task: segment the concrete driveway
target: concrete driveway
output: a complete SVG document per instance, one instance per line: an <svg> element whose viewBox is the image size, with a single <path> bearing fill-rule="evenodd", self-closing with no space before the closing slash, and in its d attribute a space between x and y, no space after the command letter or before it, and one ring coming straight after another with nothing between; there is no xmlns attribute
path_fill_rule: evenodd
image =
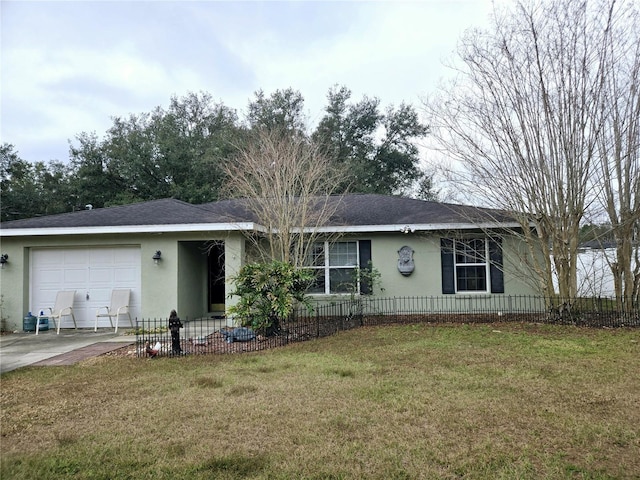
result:
<svg viewBox="0 0 640 480"><path fill-rule="evenodd" d="M0 374L25 366L30 365L90 346L98 343L115 342L114 348L134 343L136 338L132 335L114 334L112 329L100 329L96 332L91 329L61 329L59 336L54 329L37 334L22 332L9 334L0 336Z"/></svg>

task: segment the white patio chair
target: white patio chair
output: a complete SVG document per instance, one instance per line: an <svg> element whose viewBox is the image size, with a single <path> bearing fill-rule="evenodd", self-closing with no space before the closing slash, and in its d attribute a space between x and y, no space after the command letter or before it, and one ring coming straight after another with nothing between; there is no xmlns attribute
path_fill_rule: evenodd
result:
<svg viewBox="0 0 640 480"><path fill-rule="evenodd" d="M56 327L56 319L58 320L57 325L57 334L59 334L63 316L71 316L75 327L77 330L77 326L73 311L74 298L76 291L59 291L56 296L54 308L48 307L49 312L48 316L43 314L38 315L36 323L36 336L39 332L40 318L48 318L54 321L54 327Z"/></svg>
<svg viewBox="0 0 640 480"><path fill-rule="evenodd" d="M115 317L115 333L117 333L118 327L118 319L121 314L126 314L129 318L130 325L133 329L133 325L129 310L130 294L130 289L114 289L112 293L110 306L101 307L97 310L94 331L97 331L98 319L101 317L109 317L111 327L113 327L113 323L112 318ZM106 312L101 313L102 309L106 309Z"/></svg>

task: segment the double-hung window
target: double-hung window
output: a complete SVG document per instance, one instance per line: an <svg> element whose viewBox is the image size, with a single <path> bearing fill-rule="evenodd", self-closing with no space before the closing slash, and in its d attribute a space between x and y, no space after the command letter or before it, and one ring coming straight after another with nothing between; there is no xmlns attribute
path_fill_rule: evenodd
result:
<svg viewBox="0 0 640 480"><path fill-rule="evenodd" d="M329 242L314 242L306 266L316 273L316 280L307 292L311 294L340 294L351 293L353 289L358 287L355 283L356 269L359 264L359 241Z"/></svg>
<svg viewBox="0 0 640 480"><path fill-rule="evenodd" d="M488 267L488 249L486 239L476 239L454 240L455 283L457 292L485 292L489 289L487 280L489 276Z"/></svg>
<svg viewBox="0 0 640 480"><path fill-rule="evenodd" d="M442 288L444 294L459 293L504 293L504 278L502 268L502 251L500 238L493 239L484 237L471 238L441 239Z"/></svg>

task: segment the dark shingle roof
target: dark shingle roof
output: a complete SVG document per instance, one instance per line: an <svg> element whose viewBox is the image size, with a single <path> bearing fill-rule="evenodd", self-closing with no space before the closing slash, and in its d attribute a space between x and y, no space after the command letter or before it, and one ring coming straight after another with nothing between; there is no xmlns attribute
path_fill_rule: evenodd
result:
<svg viewBox="0 0 640 480"><path fill-rule="evenodd" d="M160 225L172 225L259 222L246 206L246 202L241 199L226 200L199 205L194 205L175 199L162 199L140 203L11 221L0 224L0 229L36 229L57 228ZM473 224L483 222L513 222L504 212L474 207L425 201L409 198L371 194L356 194L331 197L331 202L338 203L335 213L329 223L334 226L394 225L417 224Z"/></svg>
<svg viewBox="0 0 640 480"><path fill-rule="evenodd" d="M137 225L161 225L199 223L214 223L222 221L210 212L198 206L174 199L162 199L126 205L73 212L4 222L0 225L1 229L10 228L25 228L84 227Z"/></svg>
<svg viewBox="0 0 640 480"><path fill-rule="evenodd" d="M335 225L393 225L416 224L450 224L490 222L512 222L513 218L500 211L467 206L427 201L403 197L381 195L375 194L363 194L359 195L347 195L343 197L336 197L336 200L341 202L334 219Z"/></svg>

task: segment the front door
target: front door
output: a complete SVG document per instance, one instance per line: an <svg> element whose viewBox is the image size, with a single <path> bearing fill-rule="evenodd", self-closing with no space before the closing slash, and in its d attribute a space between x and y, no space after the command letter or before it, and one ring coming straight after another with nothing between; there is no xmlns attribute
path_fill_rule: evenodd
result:
<svg viewBox="0 0 640 480"><path fill-rule="evenodd" d="M224 314L225 310L225 263L224 244L222 242L214 244L209 250L208 261L208 301L210 312L215 313Z"/></svg>

